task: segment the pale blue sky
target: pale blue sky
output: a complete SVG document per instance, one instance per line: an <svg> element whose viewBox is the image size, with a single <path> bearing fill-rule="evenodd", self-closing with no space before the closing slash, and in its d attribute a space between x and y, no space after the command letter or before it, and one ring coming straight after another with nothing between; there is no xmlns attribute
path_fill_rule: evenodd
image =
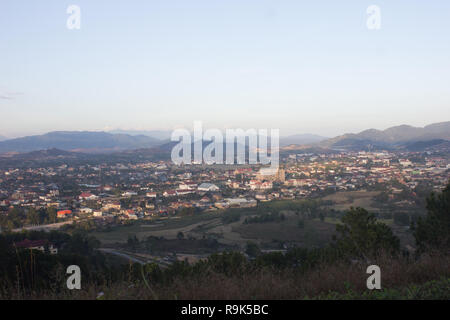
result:
<svg viewBox="0 0 450 320"><path fill-rule="evenodd" d="M59 1L41 0L1 0L0 8L0 135L13 136L58 130L169 129L182 126L192 128L193 120L202 120L205 127L280 128L281 134L304 133L308 132L329 136L371 128L383 129L400 123L421 126L450 119L450 1L446 0L353 0L306 1L294 0L144 0L115 1L83 0ZM371 31L366 28L366 8L373 3L381 8L381 30ZM66 29L67 7L73 3L81 8L81 30Z"/></svg>

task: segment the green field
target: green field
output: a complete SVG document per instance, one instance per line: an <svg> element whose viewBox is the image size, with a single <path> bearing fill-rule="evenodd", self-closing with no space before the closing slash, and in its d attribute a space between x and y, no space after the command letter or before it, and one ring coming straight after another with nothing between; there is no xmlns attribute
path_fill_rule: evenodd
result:
<svg viewBox="0 0 450 320"><path fill-rule="evenodd" d="M156 219L152 221L137 221L129 225L113 227L110 231L91 233L96 237L104 244L119 243L123 243L127 241L128 237L136 235L140 240L150 236L164 237L169 239L176 238L178 232L186 232L200 225L219 219L217 213L205 213L199 215L174 218Z"/></svg>
<svg viewBox="0 0 450 320"><path fill-rule="evenodd" d="M278 222L252 223L246 224L244 219L255 215L255 211L242 209L240 213L240 220L232 223L226 223L222 221L223 216L231 213L224 211L177 218L159 219L154 221L138 222L129 225L113 227L110 231L94 232L93 235L101 241L103 245L109 246L119 243L126 243L130 236L136 236L140 241L150 236L161 237L168 239L176 239L181 231L186 239L196 239L211 238L217 239L220 244L244 247L248 241L256 242L268 248L279 247L281 242L289 242L300 246L313 247L322 246L329 242L336 226L328 221L323 222L317 219L305 220L304 228L299 228L298 224L301 217L288 210L281 211L285 217L285 220Z"/></svg>
<svg viewBox="0 0 450 320"><path fill-rule="evenodd" d="M322 220L316 216L308 217L309 208L317 208L321 203L314 200L287 200L270 202L262 204L257 208L243 209L231 209L180 217L160 218L148 221L137 221L129 225L117 226L108 231L96 232L92 234L101 241L103 246L113 246L118 243L126 243L130 236L135 236L141 241L151 236L171 240L175 240L181 232L185 239L197 240L204 239L215 239L222 245L244 248L249 241L258 243L262 248L273 249L280 249L285 244L307 247L322 247L331 241L336 229L336 224L340 223L338 216L334 217L327 216ZM325 207L343 211L353 206L360 206L372 210L372 200L379 192L340 192L327 196L322 200L331 200L333 205ZM392 227L395 233L399 235L403 244L413 244L411 233L406 229L395 226L392 219L379 219L379 221ZM246 223L244 220L270 213L276 213L282 215L284 220L263 222ZM180 245L179 251L193 251ZM235 215L236 219L222 219ZM304 227L299 227L300 221L304 221Z"/></svg>
<svg viewBox="0 0 450 320"><path fill-rule="evenodd" d="M364 208L369 211L377 212L379 209L373 206L373 198L381 193L378 191L344 191L342 192L337 192L331 195L324 197L323 200L330 200L334 203L332 207L337 210L341 211L349 209L351 207L360 207Z"/></svg>

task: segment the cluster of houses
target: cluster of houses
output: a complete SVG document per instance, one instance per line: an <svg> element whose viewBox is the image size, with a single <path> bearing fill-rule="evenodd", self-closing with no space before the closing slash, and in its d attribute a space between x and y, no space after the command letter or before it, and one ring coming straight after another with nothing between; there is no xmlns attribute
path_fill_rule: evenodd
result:
<svg viewBox="0 0 450 320"><path fill-rule="evenodd" d="M51 254L57 254L58 250L56 246L47 240L34 240L24 239L23 241L17 242L14 243L14 247L20 249L24 249L35 250L43 252L47 252Z"/></svg>
<svg viewBox="0 0 450 320"><path fill-rule="evenodd" d="M134 164L108 164L71 166L63 165L55 167L22 169L14 168L0 170L0 214L8 212L11 207L36 208L56 207L58 219L89 217L100 219L112 217L129 220L173 214L185 209L204 210L212 211L232 207L249 207L256 206L258 202L282 199L294 199L310 197L324 191L356 190L380 183L388 183L393 180L412 190L422 181L431 181L437 189L445 186L450 177L450 168L449 159L438 155L428 155L409 153L371 152L337 152L330 154L291 154L283 157L280 168L276 169L250 165L234 167L194 166L185 165L181 167L173 165L170 161L149 162ZM393 187L389 190L394 194L400 191ZM59 181L59 183L47 183L43 181ZM101 171L102 183L98 180ZM412 160L420 157L420 161Z"/></svg>

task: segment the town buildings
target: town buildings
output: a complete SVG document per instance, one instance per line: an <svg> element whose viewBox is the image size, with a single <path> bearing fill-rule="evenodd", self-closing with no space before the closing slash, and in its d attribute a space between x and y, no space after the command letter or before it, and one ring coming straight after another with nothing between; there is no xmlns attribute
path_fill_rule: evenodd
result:
<svg viewBox="0 0 450 320"><path fill-rule="evenodd" d="M88 219L99 221L119 221L146 219L162 216L175 215L184 210L211 211L232 207L251 207L260 202L284 199L305 199L341 191L365 190L369 188L381 188L389 195L389 199L396 199L406 192L413 195L417 188L427 185L437 191L441 190L450 179L450 167L449 156L444 153L382 152L367 152L338 151L331 153L298 153L283 155L279 169L264 168L258 165L226 166L189 165L177 166L168 161L133 163L108 163L55 166L41 166L29 168L15 167L0 169L0 215L7 215L15 207L27 212L32 209L39 210L55 209L58 221ZM404 199L399 199L398 204L405 203ZM25 226L31 222L24 221Z"/></svg>

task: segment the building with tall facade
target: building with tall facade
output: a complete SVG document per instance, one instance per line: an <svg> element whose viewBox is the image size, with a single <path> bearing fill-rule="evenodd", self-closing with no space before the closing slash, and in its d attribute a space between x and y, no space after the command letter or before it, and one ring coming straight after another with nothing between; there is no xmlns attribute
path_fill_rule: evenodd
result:
<svg viewBox="0 0 450 320"><path fill-rule="evenodd" d="M261 168L257 174L256 177L257 180L264 181L281 182L281 183L285 181L285 170L282 168L272 168L268 167L270 168Z"/></svg>

